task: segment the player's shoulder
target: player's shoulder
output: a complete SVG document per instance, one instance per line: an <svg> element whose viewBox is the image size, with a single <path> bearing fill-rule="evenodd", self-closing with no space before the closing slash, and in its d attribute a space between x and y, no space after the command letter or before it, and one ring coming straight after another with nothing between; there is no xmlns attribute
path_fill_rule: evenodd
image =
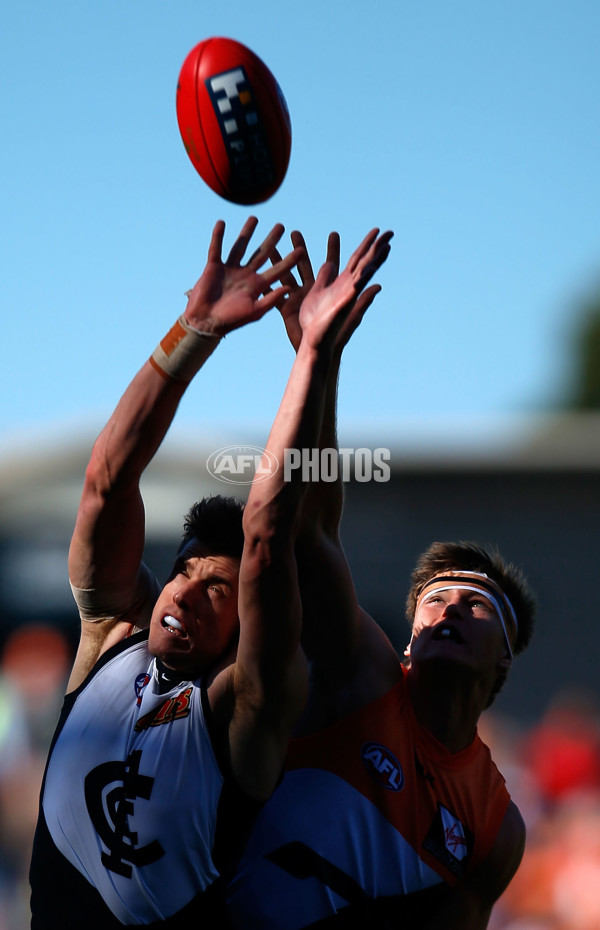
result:
<svg viewBox="0 0 600 930"><path fill-rule="evenodd" d="M138 651L147 651L148 630L144 630L132 632L131 627L127 626L115 633L114 642L108 636L97 649L92 635L89 639L82 636L67 687L67 695L76 695L84 689L101 671L112 660L124 654L128 654Z"/></svg>
<svg viewBox="0 0 600 930"><path fill-rule="evenodd" d="M524 852L526 837L526 825L521 813L516 804L511 800L509 803L498 834L497 841L501 849L501 852L514 862L514 872L518 868Z"/></svg>
<svg viewBox="0 0 600 930"><path fill-rule="evenodd" d="M206 691L206 696L214 728L227 729L236 710L236 668L235 661L230 659L214 667L205 675L203 680Z"/></svg>
<svg viewBox="0 0 600 930"><path fill-rule="evenodd" d="M485 861L466 878L448 891L443 903L443 909L438 913L439 925L447 930L461 930L466 927L483 929L487 927L494 904L505 890L518 868L523 854L525 841L525 824L518 809L514 803L510 802L493 846ZM438 926L437 922L430 926Z"/></svg>
<svg viewBox="0 0 600 930"><path fill-rule="evenodd" d="M524 853L526 837L526 825L518 808L514 802L510 800L490 853L473 875L473 882L490 904L497 900L506 888L518 869Z"/></svg>
<svg viewBox="0 0 600 930"><path fill-rule="evenodd" d="M402 669L398 655L384 631L364 610L360 609L357 644L352 655L340 653L338 664L324 666L314 661L309 664L310 684L307 705L294 735L307 735L332 725L378 700L393 689L402 677Z"/></svg>

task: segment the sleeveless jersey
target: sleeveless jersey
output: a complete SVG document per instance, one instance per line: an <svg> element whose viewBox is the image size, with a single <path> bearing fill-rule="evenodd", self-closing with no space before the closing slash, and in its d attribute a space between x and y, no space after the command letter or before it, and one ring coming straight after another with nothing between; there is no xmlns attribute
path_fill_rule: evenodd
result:
<svg viewBox="0 0 600 930"><path fill-rule="evenodd" d="M180 682L165 694L158 693L155 663L147 648L147 632L141 633L109 650L78 690L67 696L47 761L31 871L33 928L61 928L143 926L178 926L177 915L186 914L208 916L213 896L203 894L219 876L213 860L218 808L224 783L207 728L208 701L199 681ZM223 920L204 920L202 927L223 926Z"/></svg>
<svg viewBox="0 0 600 930"><path fill-rule="evenodd" d="M418 927L453 885L482 862L491 850L510 800L504 781L479 735L467 749L453 755L415 720L404 675L390 692L332 726L307 737L292 740L284 780L262 810L227 893L230 918L238 930L297 930L308 928Z"/></svg>

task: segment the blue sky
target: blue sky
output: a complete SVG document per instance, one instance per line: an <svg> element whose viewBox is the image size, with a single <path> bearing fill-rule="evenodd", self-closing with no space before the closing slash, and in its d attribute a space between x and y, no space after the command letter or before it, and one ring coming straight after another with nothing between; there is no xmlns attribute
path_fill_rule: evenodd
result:
<svg viewBox="0 0 600 930"><path fill-rule="evenodd" d="M72 429L98 431L134 373L185 306L184 294L203 269L210 232L217 218L226 220L228 245L250 211L219 199L196 174L183 148L176 121L174 88L187 51L204 38L224 34L247 44L268 63L285 93L293 125L292 155L286 181L272 200L254 208L264 235L276 220L303 231L316 264L320 262L329 229L340 231L344 258L372 225L395 229L392 255L378 277L384 288L346 353L340 392L341 429L378 429L391 440L402 424L474 423L551 408L567 381L575 307L600 281L600 150L599 77L600 5L593 0L488 0L380 0L372 4L318 0L213 3L184 0L58 0L5 4L0 29L0 166L2 246L3 389L0 395L0 433L5 449L27 434L60 436ZM226 339L181 405L177 430L199 439L207 430L235 442L256 441L269 428L292 360L276 313Z"/></svg>

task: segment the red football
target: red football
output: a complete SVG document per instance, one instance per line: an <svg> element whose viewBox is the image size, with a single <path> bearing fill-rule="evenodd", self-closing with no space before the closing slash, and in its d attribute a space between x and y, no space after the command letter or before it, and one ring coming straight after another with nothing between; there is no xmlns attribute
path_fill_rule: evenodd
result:
<svg viewBox="0 0 600 930"><path fill-rule="evenodd" d="M178 125L189 158L200 175L214 192L233 203L249 205L265 201L279 188L287 171L291 147L291 124L286 102L278 83L263 61L244 45L231 39L216 37L203 41L193 48L183 63L178 81L176 103Z"/></svg>

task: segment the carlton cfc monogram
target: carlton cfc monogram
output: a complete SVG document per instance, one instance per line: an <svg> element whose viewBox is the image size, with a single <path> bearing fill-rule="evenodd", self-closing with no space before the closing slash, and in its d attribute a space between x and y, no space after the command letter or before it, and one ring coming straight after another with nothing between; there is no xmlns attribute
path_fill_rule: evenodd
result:
<svg viewBox="0 0 600 930"><path fill-rule="evenodd" d="M139 774L139 767L142 755L141 751L133 751L125 762L105 762L94 769L85 777L85 801L90 818L108 853L102 851L101 860L106 868L127 878L132 876L131 864L140 867L151 863L164 856L164 850L157 839L142 847L137 846L138 838L137 833L129 828L129 816L134 814L134 803L139 799L146 801L150 799L155 779Z"/></svg>

